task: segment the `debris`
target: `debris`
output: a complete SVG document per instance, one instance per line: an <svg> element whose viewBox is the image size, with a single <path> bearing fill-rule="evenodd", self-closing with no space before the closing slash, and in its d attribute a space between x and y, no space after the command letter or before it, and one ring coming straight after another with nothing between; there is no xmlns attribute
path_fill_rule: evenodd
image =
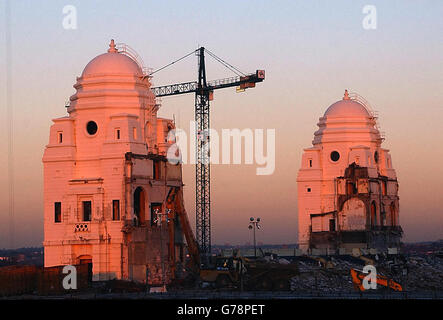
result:
<svg viewBox="0 0 443 320"><path fill-rule="evenodd" d="M286 260L288 259L283 258L279 258L278 261L279 264L290 264L290 261Z"/></svg>
<svg viewBox="0 0 443 320"><path fill-rule="evenodd" d="M379 273L401 284L404 291L410 292L443 291L443 259L436 255L429 255L425 257L417 256L404 257L399 255L395 256L389 255L388 258L379 255L378 259L374 257L365 257L365 259L358 258L350 255L346 256L342 255L340 256L329 257L335 268L321 268L316 261L306 257L297 261L300 271L300 275L292 277L290 283L291 287L291 291L298 292L340 293L355 292L350 273L350 269L361 269L372 259L378 273Z"/></svg>

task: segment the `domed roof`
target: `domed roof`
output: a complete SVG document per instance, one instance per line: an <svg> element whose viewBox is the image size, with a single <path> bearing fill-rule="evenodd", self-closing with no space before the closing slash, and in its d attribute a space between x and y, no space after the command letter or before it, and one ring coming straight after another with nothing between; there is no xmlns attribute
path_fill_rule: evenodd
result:
<svg viewBox="0 0 443 320"><path fill-rule="evenodd" d="M86 76L102 74L121 74L138 75L142 75L142 71L138 64L132 59L126 55L119 53L115 47L114 40L111 40L110 47L107 53L102 54L96 57L89 62L84 69L81 76Z"/></svg>
<svg viewBox="0 0 443 320"><path fill-rule="evenodd" d="M371 116L366 108L361 104L356 101L349 98L347 89L344 96L342 100L336 102L329 107L324 114L324 117L369 117Z"/></svg>

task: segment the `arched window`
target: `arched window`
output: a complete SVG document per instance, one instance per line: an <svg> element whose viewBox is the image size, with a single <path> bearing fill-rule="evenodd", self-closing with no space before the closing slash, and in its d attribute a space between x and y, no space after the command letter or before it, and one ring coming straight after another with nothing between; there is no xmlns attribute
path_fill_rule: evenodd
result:
<svg viewBox="0 0 443 320"><path fill-rule="evenodd" d="M145 222L145 193L142 187L137 187L134 193L133 205L134 207L134 223L137 227L138 226Z"/></svg>
<svg viewBox="0 0 443 320"><path fill-rule="evenodd" d="M372 200L370 213L371 215L371 226L373 227L377 225L377 216L376 207L376 203L377 202L373 201Z"/></svg>

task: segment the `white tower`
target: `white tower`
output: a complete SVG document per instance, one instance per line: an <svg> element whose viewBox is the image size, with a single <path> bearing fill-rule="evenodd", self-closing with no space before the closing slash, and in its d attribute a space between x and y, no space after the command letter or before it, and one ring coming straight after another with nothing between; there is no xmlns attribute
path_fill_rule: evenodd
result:
<svg viewBox="0 0 443 320"><path fill-rule="evenodd" d="M89 264L94 280L127 279L156 284L165 283L173 277L175 263L183 261L183 242L180 224L174 217L174 212L167 209L167 197L171 190L182 189L181 166L170 164L165 157L171 142L168 138L169 131L174 128L174 121L157 117L158 106L150 89L151 84L138 63L130 57L118 51L112 40L108 52L97 56L87 64L74 86L76 92L70 99L67 116L53 120L54 124L50 128L49 142L43 155L44 173L44 233L45 267L72 264ZM162 212L165 223L157 224L158 217Z"/></svg>
<svg viewBox="0 0 443 320"><path fill-rule="evenodd" d="M398 224L398 185L389 150L382 148L382 138L376 126L376 119L370 109L365 104L350 98L346 89L343 99L331 105L319 120L319 130L314 133L313 147L304 149L302 161L297 180L298 186L298 216L299 244L301 249L306 250L310 248L327 248L332 249L356 247L362 248L398 246L402 231Z"/></svg>

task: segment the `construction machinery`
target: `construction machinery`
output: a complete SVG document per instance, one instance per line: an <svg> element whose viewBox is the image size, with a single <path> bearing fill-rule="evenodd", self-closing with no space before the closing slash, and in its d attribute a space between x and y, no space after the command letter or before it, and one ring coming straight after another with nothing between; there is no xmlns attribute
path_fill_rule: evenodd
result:
<svg viewBox="0 0 443 320"><path fill-rule="evenodd" d="M299 270L297 264L281 264L277 262L272 262L261 259L251 259L243 257L213 257L214 267L200 270L200 280L204 282L213 283L218 289L223 288L234 287L247 290L270 291L286 291L290 289L290 279L299 274Z"/></svg>
<svg viewBox="0 0 443 320"><path fill-rule="evenodd" d="M194 272L199 272L200 266L200 255L197 241L196 240L192 231L184 205L183 196L183 190L179 187L171 187L166 198L166 210L168 213L168 223L173 223L177 218L183 230L187 244L188 252L190 256L190 262L189 269ZM170 254L169 257L170 261L169 261L172 274L174 274L176 269L176 260L174 247L175 239L175 228L171 225L169 228L169 250Z"/></svg>
<svg viewBox="0 0 443 320"><path fill-rule="evenodd" d="M354 286L356 289L362 292L367 291L367 289L365 289L363 285L363 280L369 275L361 270L351 268L350 272ZM385 276L377 274L376 279L376 283L381 286L395 291L401 291L403 290L401 285L393 280Z"/></svg>
<svg viewBox="0 0 443 320"><path fill-rule="evenodd" d="M217 288L226 288L240 283L246 271L245 266L245 259L241 258L227 257L214 257L209 261L213 263L209 265L205 269L201 269L199 273L199 277L202 282L212 283L216 285Z"/></svg>
<svg viewBox="0 0 443 320"><path fill-rule="evenodd" d="M261 82L265 79L265 70L258 70L254 73L246 74L225 61L203 47L202 47L169 64L159 69L148 74L147 77L151 76L155 73L193 54L198 55L198 81L174 84L150 88L156 97L161 97L191 93L195 94L196 147L196 238L199 249L200 256L199 263L207 264L211 251L210 179L210 154L209 150L210 132L210 106L209 102L213 99L213 94L215 90L231 87L237 87L238 92L244 91L248 88L254 88L256 83ZM237 75L234 77L211 81L207 81L206 75L205 52Z"/></svg>
<svg viewBox="0 0 443 320"><path fill-rule="evenodd" d="M277 291L289 290L289 279L299 273L297 264L280 264L276 262L270 262L263 259L249 259L236 254L232 257L210 256L205 264L201 264L199 248L189 223L183 200L183 193L181 187L171 187L168 193L166 201L166 207L168 214L168 223L173 224L176 219L179 221L186 239L189 256L189 262L187 265L187 270L201 281L213 284L219 289L233 287L250 289L251 290L279 290ZM175 274L176 268L176 260L174 247L175 228L170 225L169 232L170 258L169 262L172 274Z"/></svg>
<svg viewBox="0 0 443 320"><path fill-rule="evenodd" d="M249 290L270 291L286 291L290 290L290 279L299 274L299 270L298 265L294 263L286 264L281 264L277 262L271 262L258 259L252 259L246 262L246 270L244 278L244 287Z"/></svg>
<svg viewBox="0 0 443 320"><path fill-rule="evenodd" d="M317 262L319 266L323 268L324 269L333 269L334 267L334 263L330 260L328 260L322 257L318 256L308 256L306 255L305 257L312 260Z"/></svg>

